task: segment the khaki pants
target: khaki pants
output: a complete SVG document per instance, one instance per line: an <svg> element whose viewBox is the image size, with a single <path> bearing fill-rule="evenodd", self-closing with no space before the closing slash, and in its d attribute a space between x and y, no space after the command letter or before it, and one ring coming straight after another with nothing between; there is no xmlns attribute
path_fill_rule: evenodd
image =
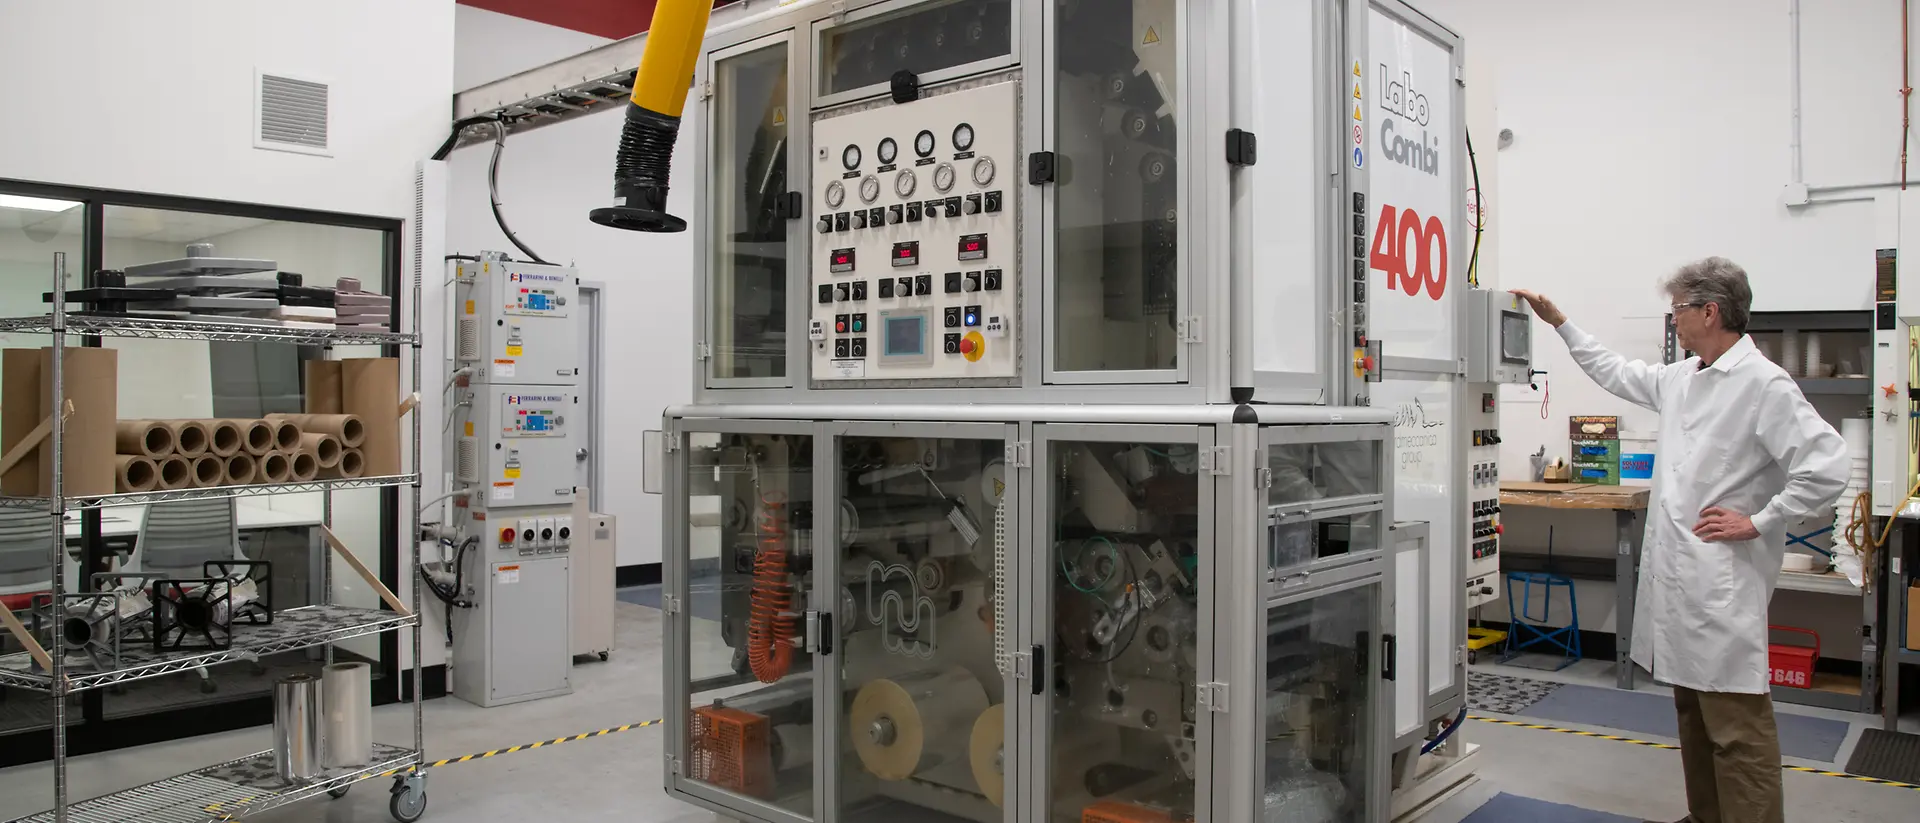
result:
<svg viewBox="0 0 1920 823"><path fill-rule="evenodd" d="M1781 758L1773 706L1769 695L1695 691L1675 686L1674 690L1690 818L1688 823L1784 823Z"/></svg>

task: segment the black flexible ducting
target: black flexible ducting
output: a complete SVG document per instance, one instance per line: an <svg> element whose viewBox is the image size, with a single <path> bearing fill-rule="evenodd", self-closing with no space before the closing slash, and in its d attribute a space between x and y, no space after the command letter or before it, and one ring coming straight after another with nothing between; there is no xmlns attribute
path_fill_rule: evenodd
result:
<svg viewBox="0 0 1920 823"><path fill-rule="evenodd" d="M498 192L497 174L506 136L505 122L497 119L494 123L496 138L487 176L491 210L497 225L509 241L533 262L542 265L551 265L519 239L507 224L501 209L501 203Z"/></svg>
<svg viewBox="0 0 1920 823"><path fill-rule="evenodd" d="M686 221L666 213L671 158L681 119L664 115L629 104L617 152L614 177L614 195L623 205L592 210L590 217L596 223L620 229L649 232L677 232L686 230Z"/></svg>
<svg viewBox="0 0 1920 823"><path fill-rule="evenodd" d="M1467 716L1467 708L1463 706L1452 723L1445 728L1433 739L1422 746L1420 754L1425 755L1442 745L1464 722Z"/></svg>

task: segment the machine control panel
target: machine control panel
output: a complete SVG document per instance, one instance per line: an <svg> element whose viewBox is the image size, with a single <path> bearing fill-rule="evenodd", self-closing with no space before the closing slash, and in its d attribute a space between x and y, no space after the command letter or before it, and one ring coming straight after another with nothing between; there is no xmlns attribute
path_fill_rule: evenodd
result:
<svg viewBox="0 0 1920 823"><path fill-rule="evenodd" d="M1468 465L1472 471L1468 489L1469 505L1468 532L1466 542L1465 601L1469 608L1496 601L1502 596L1500 547L1504 528L1501 523L1499 492L1499 447L1502 440L1498 426L1497 385L1490 383L1469 384L1470 407L1464 417L1468 425Z"/></svg>
<svg viewBox="0 0 1920 823"><path fill-rule="evenodd" d="M808 325L814 381L1003 378L1017 375L1013 314L1017 304L1016 205L1012 183L999 175L998 165L1017 163L1017 84L1010 80L927 96L905 105L878 100L869 107L821 113L814 123L815 239L811 277L814 310Z"/></svg>
<svg viewBox="0 0 1920 823"><path fill-rule="evenodd" d="M578 300L578 271L570 268L486 258L460 262L454 272L457 336L453 358L471 373L473 383L562 385L573 383L579 363L579 332L570 315Z"/></svg>
<svg viewBox="0 0 1920 823"><path fill-rule="evenodd" d="M1519 297L1503 291L1472 289L1467 293L1470 309L1468 351L1468 381L1476 383L1528 383L1532 375L1532 314Z"/></svg>

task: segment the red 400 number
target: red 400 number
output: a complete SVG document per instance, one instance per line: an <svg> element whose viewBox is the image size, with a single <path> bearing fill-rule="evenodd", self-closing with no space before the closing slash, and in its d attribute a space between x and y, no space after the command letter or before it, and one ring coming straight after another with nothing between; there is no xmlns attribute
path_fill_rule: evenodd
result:
<svg viewBox="0 0 1920 823"><path fill-rule="evenodd" d="M1444 227L1438 217L1428 217L1423 223L1417 212L1411 209L1399 210L1387 204L1382 210L1376 230L1370 257L1369 267L1387 272L1387 289L1400 289L1410 296L1419 294L1423 286L1428 296L1437 301L1443 296L1447 283L1449 262L1447 241ZM1409 258L1414 261L1410 270Z"/></svg>

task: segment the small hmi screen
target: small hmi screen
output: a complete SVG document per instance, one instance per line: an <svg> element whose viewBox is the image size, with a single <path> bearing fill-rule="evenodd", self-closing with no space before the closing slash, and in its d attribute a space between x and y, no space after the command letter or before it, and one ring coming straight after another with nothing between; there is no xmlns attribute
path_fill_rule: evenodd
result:
<svg viewBox="0 0 1920 823"><path fill-rule="evenodd" d="M890 317L885 320L885 350L883 354L889 356L925 354L924 316L915 314L895 317Z"/></svg>
<svg viewBox="0 0 1920 823"><path fill-rule="evenodd" d="M1530 360L1530 344L1529 339L1531 328L1530 320L1526 315L1510 312L1503 312L1501 316L1501 356L1503 361L1524 364Z"/></svg>

